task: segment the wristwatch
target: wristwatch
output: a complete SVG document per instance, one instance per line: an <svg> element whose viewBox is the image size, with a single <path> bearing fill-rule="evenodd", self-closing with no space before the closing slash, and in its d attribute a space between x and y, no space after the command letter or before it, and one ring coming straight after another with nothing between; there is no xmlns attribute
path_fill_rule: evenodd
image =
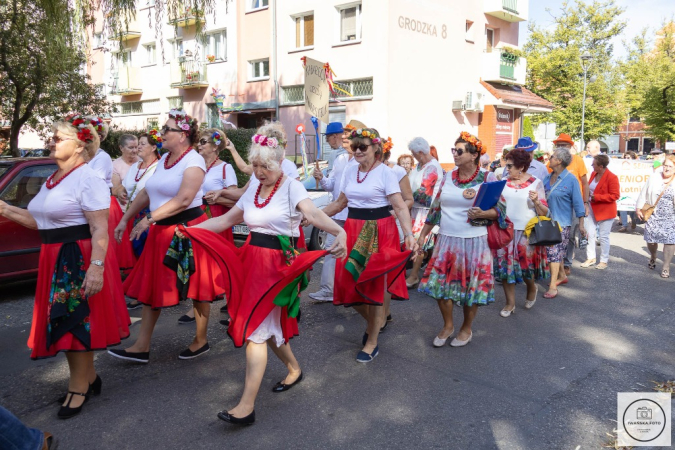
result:
<svg viewBox="0 0 675 450"><path fill-rule="evenodd" d="M100 260L92 260L91 259L90 264L95 265L100 267L104 267L104 261Z"/></svg>
<svg viewBox="0 0 675 450"><path fill-rule="evenodd" d="M146 220L147 219L149 224L151 225L155 223L154 219L151 216L149 212L146 216Z"/></svg>

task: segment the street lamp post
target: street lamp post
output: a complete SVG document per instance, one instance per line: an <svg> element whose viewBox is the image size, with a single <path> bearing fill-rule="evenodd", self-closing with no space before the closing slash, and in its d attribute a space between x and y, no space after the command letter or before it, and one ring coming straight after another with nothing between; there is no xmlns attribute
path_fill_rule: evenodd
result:
<svg viewBox="0 0 675 450"><path fill-rule="evenodd" d="M581 62L581 66L584 72L584 85L583 89L582 112L581 137L581 150L585 149L584 131L585 119L585 105L586 99L587 77L587 73L592 63L593 57L587 50L580 56Z"/></svg>

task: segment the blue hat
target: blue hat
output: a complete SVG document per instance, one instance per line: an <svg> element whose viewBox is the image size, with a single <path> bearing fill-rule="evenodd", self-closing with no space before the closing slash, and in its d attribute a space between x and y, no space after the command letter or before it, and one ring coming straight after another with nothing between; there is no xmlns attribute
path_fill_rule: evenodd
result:
<svg viewBox="0 0 675 450"><path fill-rule="evenodd" d="M343 125L339 122L332 122L327 125L327 126L325 134L327 135L334 134L342 134L344 130L343 129Z"/></svg>
<svg viewBox="0 0 675 450"><path fill-rule="evenodd" d="M526 151L531 152L535 150L539 147L539 143L533 143L532 139L529 137L524 137L519 139L515 147L515 149L522 149Z"/></svg>

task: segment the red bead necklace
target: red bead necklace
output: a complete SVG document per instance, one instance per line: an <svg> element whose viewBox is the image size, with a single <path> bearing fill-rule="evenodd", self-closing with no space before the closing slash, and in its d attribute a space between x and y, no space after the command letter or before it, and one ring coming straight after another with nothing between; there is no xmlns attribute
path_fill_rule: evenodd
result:
<svg viewBox="0 0 675 450"><path fill-rule="evenodd" d="M46 181L46 186L48 189L52 189L62 182L64 179L74 171L85 164L86 163L81 163L70 170L57 181L53 182L54 177L58 171L58 170L53 173Z"/></svg>
<svg viewBox="0 0 675 450"><path fill-rule="evenodd" d="M216 159L211 163L207 169L206 173L207 172L208 173L213 166L220 160L218 158Z"/></svg>
<svg viewBox="0 0 675 450"><path fill-rule="evenodd" d="M258 186L254 199L254 205L258 208L263 208L268 205L271 200L278 189L279 186L283 177L283 173L275 183L273 189L269 195L266 200L259 204L259 195L261 191L262 187L262 183Z"/></svg>
<svg viewBox="0 0 675 450"><path fill-rule="evenodd" d="M189 147L186 151L182 153L180 157L174 162L170 165L168 165L168 161L171 155L169 154L165 160L164 162L164 166L165 170L169 170L170 169L180 162L192 149L192 147Z"/></svg>
<svg viewBox="0 0 675 450"><path fill-rule="evenodd" d="M140 163L139 168L135 177L135 182L139 182L145 174L151 165L152 165L159 159L155 158L152 163L149 164L141 174L141 170L140 165L142 165L142 161L141 164Z"/></svg>
<svg viewBox="0 0 675 450"><path fill-rule="evenodd" d="M476 171L474 172L472 176L467 179L464 180L459 178L459 170L458 168L457 175L457 182L460 184L465 184L469 183L475 179L479 173L480 171L480 166L477 166Z"/></svg>
<svg viewBox="0 0 675 450"><path fill-rule="evenodd" d="M359 174L360 176L360 171L361 170L357 169L357 183L361 184L362 183L366 180L369 174L375 165L377 161L376 160L373 164L366 173L366 174L363 179L360 179Z"/></svg>

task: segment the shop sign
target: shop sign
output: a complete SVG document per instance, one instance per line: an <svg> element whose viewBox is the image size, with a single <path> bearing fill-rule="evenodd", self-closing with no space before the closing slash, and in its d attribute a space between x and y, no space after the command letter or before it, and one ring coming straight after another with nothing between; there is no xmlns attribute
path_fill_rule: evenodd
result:
<svg viewBox="0 0 675 450"><path fill-rule="evenodd" d="M495 126L497 132L509 133L513 133L513 122L514 112L513 110L496 108L497 119L496 128Z"/></svg>

